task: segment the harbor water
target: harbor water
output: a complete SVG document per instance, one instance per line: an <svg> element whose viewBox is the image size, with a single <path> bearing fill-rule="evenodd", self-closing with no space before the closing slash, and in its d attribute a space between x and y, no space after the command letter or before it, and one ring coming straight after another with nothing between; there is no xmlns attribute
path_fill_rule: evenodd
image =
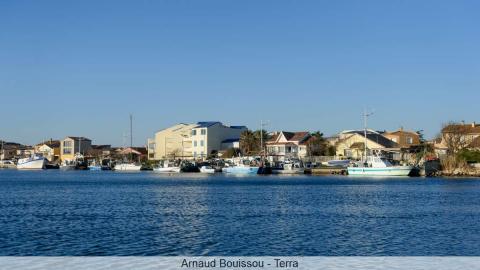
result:
<svg viewBox="0 0 480 270"><path fill-rule="evenodd" d="M456 256L480 256L480 179L414 178L366 178L305 176L258 176L238 177L219 174L213 175L192 174L162 175L151 172L125 173L101 171L62 171L56 170L32 171L0 170L0 256L105 256L109 255L132 256L174 255L197 256L201 255L220 256Z"/></svg>

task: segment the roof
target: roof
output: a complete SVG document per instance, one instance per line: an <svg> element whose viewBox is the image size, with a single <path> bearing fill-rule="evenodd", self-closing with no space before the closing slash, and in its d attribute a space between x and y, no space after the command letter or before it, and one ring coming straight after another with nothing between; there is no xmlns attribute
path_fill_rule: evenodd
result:
<svg viewBox="0 0 480 270"><path fill-rule="evenodd" d="M398 134L409 134L418 136L418 133L417 132L402 130L401 128L400 130L389 132L384 132L383 135Z"/></svg>
<svg viewBox="0 0 480 270"><path fill-rule="evenodd" d="M235 129L247 129L247 127L245 126L230 126L230 128Z"/></svg>
<svg viewBox="0 0 480 270"><path fill-rule="evenodd" d="M51 148L56 148L60 147L60 141L58 140L48 140L50 141L46 141L39 144L36 146L46 145L50 147Z"/></svg>
<svg viewBox="0 0 480 270"><path fill-rule="evenodd" d="M241 140L239 138L235 139L236 138L232 139L227 139L221 142L224 143L231 143L238 142Z"/></svg>
<svg viewBox="0 0 480 270"><path fill-rule="evenodd" d="M305 140L305 138L309 137L310 133L305 131L299 132L292 132L282 131L272 135L271 139L266 143L271 144L275 144L279 137L283 134L288 142L301 142Z"/></svg>
<svg viewBox="0 0 480 270"><path fill-rule="evenodd" d="M197 125L196 129L197 128L207 128L217 124L222 124L221 122L215 121L206 121L202 122L198 122Z"/></svg>
<svg viewBox="0 0 480 270"><path fill-rule="evenodd" d="M391 140L387 138L382 135L377 133L367 132L367 139L376 143L386 148L398 148L399 146L398 144ZM364 132L360 131L356 131L355 133L363 137L364 136Z"/></svg>
<svg viewBox="0 0 480 270"><path fill-rule="evenodd" d="M91 140L85 137L78 137L72 136L68 136L65 138L69 138L73 140L78 140L87 141L91 141Z"/></svg>
<svg viewBox="0 0 480 270"><path fill-rule="evenodd" d="M97 150L111 149L111 145L91 145L91 148Z"/></svg>
<svg viewBox="0 0 480 270"><path fill-rule="evenodd" d="M474 123L470 124L451 124L446 126L442 129L442 133L446 133L459 132L469 134L480 134L480 125L476 124L477 123Z"/></svg>
<svg viewBox="0 0 480 270"><path fill-rule="evenodd" d="M353 144L349 147L352 149L364 149L364 145L366 145L362 142L357 142Z"/></svg>

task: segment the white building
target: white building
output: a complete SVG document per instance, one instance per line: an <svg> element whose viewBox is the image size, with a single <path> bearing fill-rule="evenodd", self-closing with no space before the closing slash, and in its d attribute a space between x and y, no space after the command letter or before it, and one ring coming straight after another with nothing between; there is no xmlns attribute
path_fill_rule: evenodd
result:
<svg viewBox="0 0 480 270"><path fill-rule="evenodd" d="M294 159L303 158L307 156L307 143L311 136L309 132L290 132L282 131L273 133L271 139L266 143L268 156L270 157L272 161L285 161L285 159Z"/></svg>
<svg viewBox="0 0 480 270"><path fill-rule="evenodd" d="M234 148L239 146L239 139L242 132L248 129L244 126L226 126L219 122L199 122L195 124L180 124L161 130L156 133L154 138L148 140L148 156L150 160L156 160L176 158L191 159L203 159L214 152L228 149L233 147Z"/></svg>

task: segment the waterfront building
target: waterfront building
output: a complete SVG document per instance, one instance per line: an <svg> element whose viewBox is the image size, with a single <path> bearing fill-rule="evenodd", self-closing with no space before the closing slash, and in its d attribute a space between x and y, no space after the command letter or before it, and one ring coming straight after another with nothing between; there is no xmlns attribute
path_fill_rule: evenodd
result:
<svg viewBox="0 0 480 270"><path fill-rule="evenodd" d="M35 153L39 154L46 158L48 161L53 162L59 159L60 159L60 146L61 142L58 140L54 140L50 139L49 141L45 141L36 145L34 148L35 148Z"/></svg>
<svg viewBox="0 0 480 270"><path fill-rule="evenodd" d="M76 155L78 154L83 155L89 151L90 151L91 147L91 142L93 142L89 139L84 137L79 137L69 136L64 139L61 142L60 147L61 145L60 154L60 158L62 161L67 160L74 160Z"/></svg>
<svg viewBox="0 0 480 270"><path fill-rule="evenodd" d="M17 153L17 150L24 146L23 145L18 143L12 142L8 142L1 140L0 141L0 160L9 160L15 158Z"/></svg>
<svg viewBox="0 0 480 270"><path fill-rule="evenodd" d="M101 159L108 158L111 156L111 152L112 148L111 145L91 145L91 148L86 153L89 157L93 158L97 158Z"/></svg>
<svg viewBox="0 0 480 270"><path fill-rule="evenodd" d="M420 137L418 133L411 131L407 131L402 128L399 129L399 130L391 132L386 132L382 133L383 136L389 139L398 144L400 148L409 148L420 145Z"/></svg>
<svg viewBox="0 0 480 270"><path fill-rule="evenodd" d="M284 161L287 159L299 159L303 158L307 156L307 145L308 141L311 137L310 133L305 131L299 132L293 132L281 131L272 133L270 140L266 142L266 147L267 153L271 161Z"/></svg>
<svg viewBox="0 0 480 270"><path fill-rule="evenodd" d="M238 147L241 133L248 129L244 126L226 126L219 122L198 122L196 126L191 130L192 150L193 158L196 159L198 158L203 159L209 155L219 151L225 150L229 148L234 148L235 144L234 142L238 142Z"/></svg>
<svg viewBox="0 0 480 270"><path fill-rule="evenodd" d="M147 143L148 155L149 160L157 160L177 158L186 159L203 159L212 153L227 149L227 147L236 146L238 147L240 135L243 131L248 129L244 126L224 126L221 122L199 122L195 124L186 124L182 123L159 131L155 134L154 138L148 139Z"/></svg>
<svg viewBox="0 0 480 270"><path fill-rule="evenodd" d="M445 126L441 131L441 136L434 141L435 152L440 155L444 155L451 151L456 152L465 148L474 150L480 148L480 125L474 122L469 124L463 123L453 123Z"/></svg>
<svg viewBox="0 0 480 270"><path fill-rule="evenodd" d="M336 143L336 155L341 156L347 158L356 159L360 159L364 156L365 148L365 139L363 130L348 130L341 132L338 136L338 140ZM372 130L367 130L367 149L369 155L373 150L379 150L400 151L400 145L392 140L384 136L380 133L376 131Z"/></svg>

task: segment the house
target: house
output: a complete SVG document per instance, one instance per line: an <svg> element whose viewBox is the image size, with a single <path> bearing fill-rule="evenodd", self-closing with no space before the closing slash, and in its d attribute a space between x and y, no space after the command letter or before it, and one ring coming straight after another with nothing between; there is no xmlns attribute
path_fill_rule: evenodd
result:
<svg viewBox="0 0 480 270"><path fill-rule="evenodd" d="M154 138L148 139L147 143L148 155L148 160L159 160L171 158L194 159L201 158L205 158L213 152L227 149L232 146L238 145L240 134L247 129L245 126L226 126L220 122L214 121L212 122L199 122L195 124L186 124L182 123L159 131L155 134Z"/></svg>
<svg viewBox="0 0 480 270"><path fill-rule="evenodd" d="M338 140L336 144L336 156L342 156L347 158L356 159L360 159L364 155L365 149L365 136L363 130L349 130L341 132L338 136ZM392 140L384 136L380 133L376 131L371 130L367 130L367 150L370 154L374 150L400 150L400 145Z"/></svg>
<svg viewBox="0 0 480 270"><path fill-rule="evenodd" d="M0 159L3 160L8 160L16 158L17 152L17 150L24 146L23 145L18 143L12 142L8 142L1 140L0 141Z"/></svg>
<svg viewBox="0 0 480 270"><path fill-rule="evenodd" d="M382 133L383 136L389 139L398 144L400 148L411 148L411 147L420 145L420 137L418 133L411 131L406 131L402 128L399 129L399 130L391 132L386 132Z"/></svg>
<svg viewBox="0 0 480 270"><path fill-rule="evenodd" d="M456 152L465 148L474 150L479 148L480 142L480 125L474 122L469 124L461 123L453 123L445 126L441 131L441 136L435 140L434 146L436 154L442 155L446 154L450 151Z"/></svg>
<svg viewBox="0 0 480 270"><path fill-rule="evenodd" d="M75 155L78 154L84 155L86 153L91 149L91 142L93 142L89 139L84 137L79 137L69 136L67 137L61 141L60 147L60 158L62 161L67 160L71 160L75 159Z"/></svg>
<svg viewBox="0 0 480 270"><path fill-rule="evenodd" d="M308 141L311 137L310 133L305 131L299 132L293 132L281 131L279 132L274 132L272 135L270 140L266 142L267 153L271 161L284 161L287 159L298 159L303 158L307 156L307 145Z"/></svg>
<svg viewBox="0 0 480 270"><path fill-rule="evenodd" d="M121 147L123 148L116 148L112 149L113 151L113 156L118 160L127 160L142 161L146 159L148 154L147 148L143 147L125 147L127 148Z"/></svg>
<svg viewBox="0 0 480 270"><path fill-rule="evenodd" d="M61 142L58 140L54 140L50 139L49 141L45 141L41 143L38 144L34 147L37 154L40 154L48 160L48 161L53 162L59 159L60 159L60 146Z"/></svg>
<svg viewBox="0 0 480 270"><path fill-rule="evenodd" d="M233 143L230 146L228 142L239 141L241 133L248 129L244 126L226 126L219 122L198 122L192 130L191 134L192 148L193 158L195 159L199 158L204 159L209 155L215 152L228 149Z"/></svg>
<svg viewBox="0 0 480 270"><path fill-rule="evenodd" d="M99 158L101 159L110 157L111 153L111 149L112 149L111 145L91 145L91 146L90 150L87 151L87 155L90 157L95 158Z"/></svg>

